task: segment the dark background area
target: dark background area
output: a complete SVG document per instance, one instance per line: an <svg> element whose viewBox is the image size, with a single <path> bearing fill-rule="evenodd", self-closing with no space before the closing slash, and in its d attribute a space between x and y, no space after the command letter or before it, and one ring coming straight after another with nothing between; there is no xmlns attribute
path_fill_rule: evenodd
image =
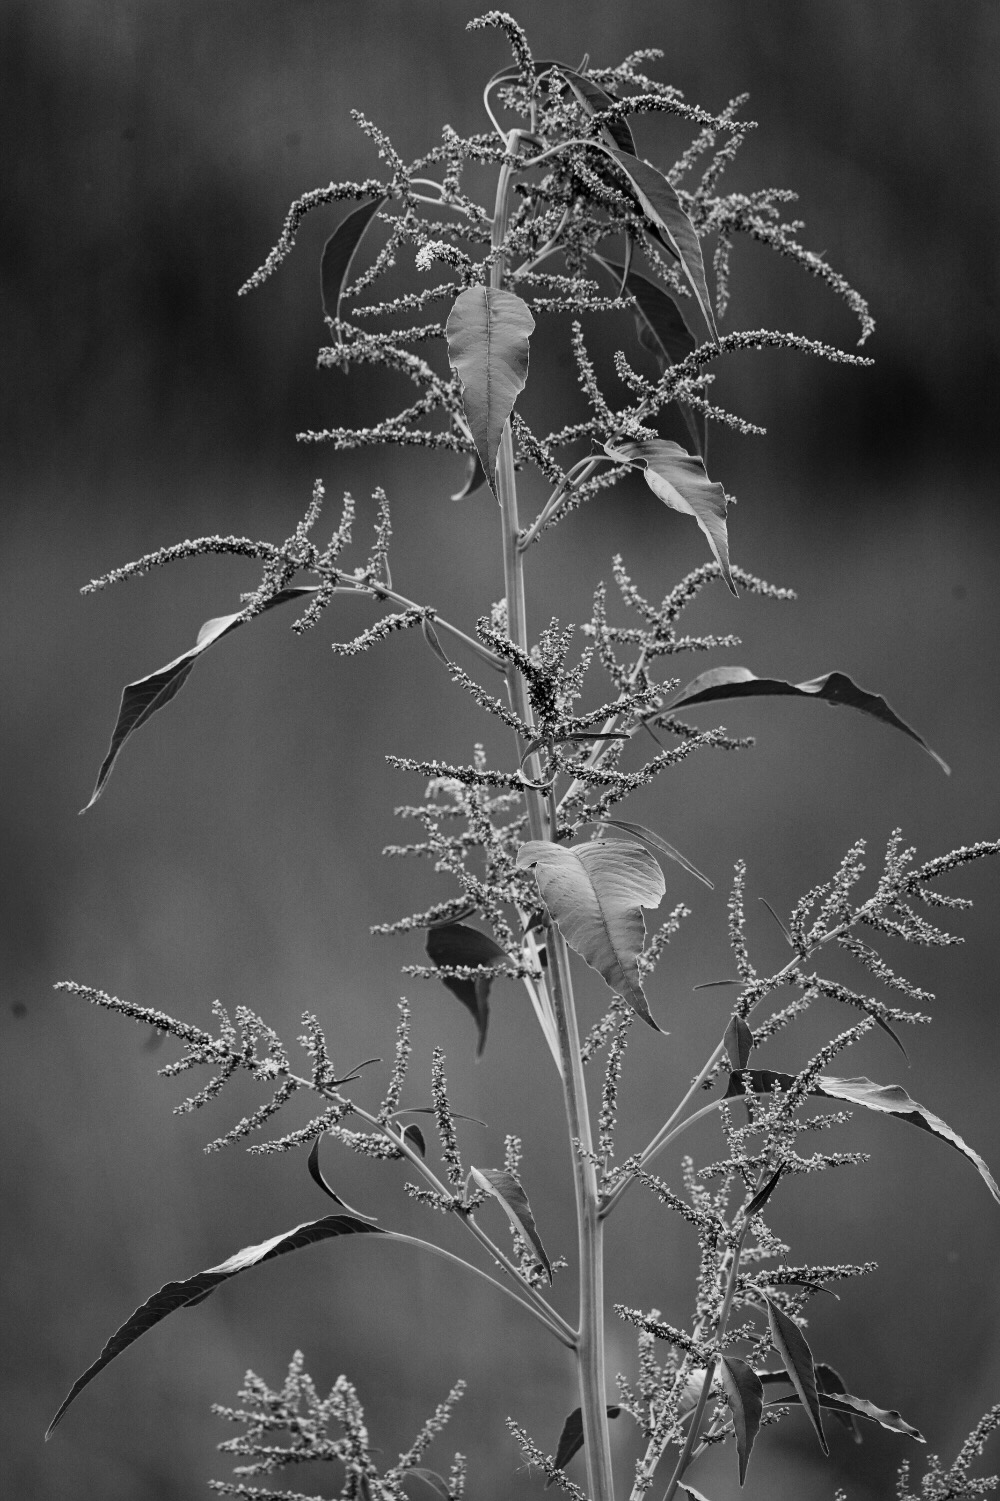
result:
<svg viewBox="0 0 1000 1501"><path fill-rule="evenodd" d="M234 561L195 561L90 599L77 586L154 546L207 532L287 537L322 474L332 514L345 487L358 497L362 546L377 482L394 502L396 584L467 627L502 592L495 509L486 495L452 506L462 463L416 451L341 457L294 443L296 430L365 420L397 399L378 379L317 372L319 252L338 210L307 220L294 258L251 300L235 298L299 191L379 169L347 110L364 109L409 157L433 144L443 124L482 129L481 84L509 55L500 34L465 34L471 3L219 3L5 2L0 56L4 151L3 594L5 1289L3 1493L42 1500L165 1501L203 1494L203 1477L225 1474L211 1401L231 1402L248 1364L275 1385L296 1347L324 1390L344 1371L356 1381L388 1464L460 1374L471 1390L430 1464L463 1449L478 1499L536 1493L501 1422L510 1413L549 1451L574 1397L568 1361L487 1289L401 1247L339 1242L257 1271L156 1329L89 1388L47 1449L40 1436L61 1395L126 1315L155 1288L326 1210L299 1158L199 1152L251 1104L249 1089L193 1116L171 1117L185 1081L162 1081L146 1034L51 991L69 977L205 1023L212 998L258 1007L289 1040L304 1008L320 1012L342 1063L390 1051L396 999L405 983L417 1016L411 1099L425 1096L431 1046L446 1047L455 1106L490 1123L469 1129L468 1160L497 1165L507 1130L525 1137L524 1179L550 1253L572 1255L566 1150L551 1065L516 987L497 987L489 1049L476 1065L471 1024L441 987L399 979L398 965L420 960L420 940L370 940L367 927L447 893L430 869L379 860L418 784L384 767L384 751L462 759L482 726L417 636L398 637L361 659L334 659L327 642L357 633L373 616L353 601L300 641L277 612L209 654L180 699L129 746L101 804L80 820L123 686L189 647L202 620L233 609L256 575ZM762 966L780 964L782 939L755 896L784 911L863 833L878 848L897 824L925 856L998 833L995 523L997 148L995 93L1000 12L976 0L581 3L521 7L536 54L612 63L639 45L664 48L658 74L710 109L747 88L758 129L727 183L798 188L807 244L824 252L870 300L878 325L863 373L790 355L740 356L719 375L718 399L770 428L767 439L716 436L709 468L741 500L729 522L733 560L801 593L795 606L706 594L691 627L742 633L745 647L719 658L797 680L839 667L879 692L953 765L949 780L913 744L866 719L794 703L730 706L703 719L759 738L748 756L692 758L633 806L717 880L712 895L669 870L667 901L696 907L652 987L651 1005L671 1035L629 1057L623 1150L641 1145L719 1035L726 1000L691 987L726 973L726 873L740 854L750 863L751 939ZM857 1393L899 1410L948 1455L1000 1388L996 1251L1000 1212L963 1158L897 1123L864 1120L842 1136L874 1153L868 1167L791 1184L773 1218L799 1259L879 1261L877 1274L813 1305L809 1337ZM911 1068L880 1034L847 1058L842 1070L902 1084L999 1165L995 1087L998 871L976 866L948 886L978 903L959 923L965 948L898 957L938 997L933 1030L907 1034ZM534 623L580 618L616 550L655 598L704 554L701 535L635 483L579 513L530 557ZM870 1427L859 1450L837 1429L828 1466L794 1415L760 1441L746 1495L819 1501L844 1484L852 1501L886 1496L906 1441ZM609 1296L685 1323L694 1256L686 1228L634 1193L611 1226ZM727 328L773 326L854 348L851 314L789 263L740 244ZM450 1235L401 1194L402 1173L329 1150L329 1172L348 1198L402 1229ZM643 118L639 151L666 166L688 139L680 123ZM719 1451L691 1479L718 1500L737 1494L733 1454ZM633 1372L633 1341L614 1328L609 1364ZM553 359L529 399L573 380ZM818 1014L797 1048L847 1022ZM699 1161L717 1155L717 1135L690 1136ZM584 1016L596 1017L600 993L582 982ZM622 1475L634 1450L620 1422Z"/></svg>

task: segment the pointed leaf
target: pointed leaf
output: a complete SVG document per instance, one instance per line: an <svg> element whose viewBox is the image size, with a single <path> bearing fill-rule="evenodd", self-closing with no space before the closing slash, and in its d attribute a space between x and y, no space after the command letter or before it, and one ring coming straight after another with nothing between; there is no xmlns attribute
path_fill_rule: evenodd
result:
<svg viewBox="0 0 1000 1501"><path fill-rule="evenodd" d="M615 818L605 817L598 823L610 826L631 834L649 847L673 860L710 889L714 889L714 883L698 869L678 851L657 833L640 824Z"/></svg>
<svg viewBox="0 0 1000 1501"><path fill-rule="evenodd" d="M335 320L339 317L340 302L353 258L370 222L385 201L386 197L379 197L362 205L347 215L327 241L323 251L321 265L321 291L324 314L328 319Z"/></svg>
<svg viewBox="0 0 1000 1501"><path fill-rule="evenodd" d="M491 485L495 482L496 464L502 432L528 376L529 337L534 328L534 319L527 305L512 292L478 286L467 289L457 296L446 326L449 359L462 384L464 409L481 464Z"/></svg>
<svg viewBox="0 0 1000 1501"><path fill-rule="evenodd" d="M757 1375L749 1364L740 1358L723 1355L720 1363L722 1380L726 1398L732 1413L738 1453L740 1486L744 1484L749 1458L759 1429L763 1407L763 1388Z"/></svg>
<svg viewBox="0 0 1000 1501"><path fill-rule="evenodd" d="M823 1429L812 1353L800 1328L766 1294L762 1294L766 1304L772 1345L782 1360L791 1383L803 1404L817 1436L822 1452L828 1456L829 1450Z"/></svg>
<svg viewBox="0 0 1000 1501"><path fill-rule="evenodd" d="M153 673L129 684L124 688L118 715L108 751L101 766L90 801L81 812L87 812L99 798L125 741L153 715L177 694L189 675L197 658L223 636L245 623L244 611L208 620L199 631L195 646ZM264 605L265 610L292 599L316 592L314 586L298 586L281 590Z"/></svg>
<svg viewBox="0 0 1000 1501"><path fill-rule="evenodd" d="M914 1100L898 1085L882 1086L863 1076L848 1078L821 1075L809 1091L810 1095L846 1101L878 1112L895 1116L933 1134L962 1153L975 1165L994 1199L1000 1204L1000 1190L984 1159L940 1118ZM772 1093L775 1085L786 1091L795 1081L795 1075L770 1071L747 1071L731 1074L725 1098L742 1094L741 1080L746 1080L754 1093Z"/></svg>
<svg viewBox="0 0 1000 1501"><path fill-rule="evenodd" d="M574 96L591 117L608 109L618 102L594 81L577 71L560 64L557 70L566 80ZM616 118L601 126L604 139L607 145L618 148L635 157L636 149L631 129L624 119Z"/></svg>
<svg viewBox="0 0 1000 1501"><path fill-rule="evenodd" d="M459 501L465 499L488 482L478 452L468 455L465 479L460 490L451 496L452 501Z"/></svg>
<svg viewBox="0 0 1000 1501"><path fill-rule="evenodd" d="M165 1317L177 1310L204 1300L218 1286L232 1277L264 1262L330 1238L356 1234L384 1234L380 1227L348 1215L336 1215L303 1224L258 1245L245 1247L224 1262L179 1282L168 1283L136 1310L111 1338L93 1364L78 1378L51 1421L45 1437L49 1438L76 1397L93 1378L125 1349Z"/></svg>
<svg viewBox="0 0 1000 1501"><path fill-rule="evenodd" d="M650 1014L642 986L637 962L645 940L645 925L641 909L657 907L666 889L660 866L643 846L616 840L592 842L569 849L548 841L530 841L520 847L517 858L518 867L534 869L539 891L551 918L569 945L590 965L601 973L610 988L630 1005L654 1030L660 1030Z"/></svg>
<svg viewBox="0 0 1000 1501"><path fill-rule="evenodd" d="M708 290L700 241L691 220L683 208L675 190L666 177L648 162L628 153L602 145L602 149L616 161L627 177L645 215L664 244L677 257L714 342L718 344L718 336Z"/></svg>
<svg viewBox="0 0 1000 1501"><path fill-rule="evenodd" d="M796 947L787 928L774 909L766 899L762 897L758 897L759 902L761 902L777 924L781 930L789 946L793 948Z"/></svg>
<svg viewBox="0 0 1000 1501"><path fill-rule="evenodd" d="M527 1198L519 1180L515 1175L505 1170L480 1169L473 1167L469 1171L477 1186L497 1199L514 1228L531 1246L551 1282L552 1278L552 1268L537 1231Z"/></svg>
<svg viewBox="0 0 1000 1501"><path fill-rule="evenodd" d="M725 699L760 696L797 696L811 698L833 705L843 705L855 708L901 731L916 742L950 775L950 769L940 756L908 725L895 713L882 697L861 688L844 673L833 672L802 683L796 684L773 678L760 678L744 667L719 667L702 674L687 685L669 705L670 709Z"/></svg>
<svg viewBox="0 0 1000 1501"><path fill-rule="evenodd" d="M424 638L432 651L446 667L450 668L452 664L441 644L440 640L430 620L426 616L421 619L421 627Z"/></svg>
<svg viewBox="0 0 1000 1501"><path fill-rule="evenodd" d="M634 301L636 326L640 344L657 358L662 372L671 364L680 362L696 348L696 342L676 301L660 286L639 273L620 264L594 256L615 278ZM693 409L687 402L677 401L696 450L704 460L706 456L706 419L704 413Z"/></svg>
<svg viewBox="0 0 1000 1501"><path fill-rule="evenodd" d="M747 1205L743 1213L744 1221L748 1221L760 1211L771 1195L779 1182L784 1170L783 1164L777 1169L760 1189L754 1195ZM815 1288L818 1284L808 1284Z"/></svg>
<svg viewBox="0 0 1000 1501"><path fill-rule="evenodd" d="M835 1394L820 1390L818 1394L819 1405L842 1419L858 1414L892 1431L902 1433L922 1443L927 1442L920 1431L905 1421L896 1410L884 1410L869 1401L844 1392ZM777 1398L770 1399L765 1405L769 1407L793 1404L802 1400L796 1391Z"/></svg>
<svg viewBox="0 0 1000 1501"><path fill-rule="evenodd" d="M319 1159L321 1137L317 1137L314 1141L308 1156L307 1163L308 1170L313 1180L322 1191L348 1214L369 1221L374 1221L377 1217L365 1215L349 1206L329 1185L322 1172Z"/></svg>
<svg viewBox="0 0 1000 1501"><path fill-rule="evenodd" d="M426 953L437 967L493 965L506 961L507 957L502 949L489 935L461 923L452 923L429 929L426 944ZM471 1013L476 1021L478 1030L477 1057L482 1054L486 1039L489 1015L488 999L493 977L488 975L466 978L444 975L441 981Z"/></svg>
<svg viewBox="0 0 1000 1501"><path fill-rule="evenodd" d="M444 1501L451 1501L451 1495L447 1483L441 1475L431 1470L421 1467L408 1467L402 1474L400 1478L403 1483L411 1477L419 1479L433 1490Z"/></svg>
<svg viewBox="0 0 1000 1501"><path fill-rule="evenodd" d="M848 1395L846 1386L838 1372L826 1362L816 1362L816 1377L821 1404L825 1395ZM861 1444L862 1437L857 1419L853 1412L847 1413L831 1409L837 1422L849 1430L856 1444Z"/></svg>
<svg viewBox="0 0 1000 1501"><path fill-rule="evenodd" d="M426 1157L426 1144L424 1136L419 1127L413 1123L406 1125L402 1133L404 1141L411 1142L417 1149L421 1157Z"/></svg>
<svg viewBox="0 0 1000 1501"><path fill-rule="evenodd" d="M734 1072L745 1069L754 1045L753 1033L745 1021L735 1014L731 1019L725 1034L724 1043L730 1062L730 1067Z"/></svg>
<svg viewBox="0 0 1000 1501"><path fill-rule="evenodd" d="M737 593L730 569L726 516L728 500L722 485L710 481L701 458L689 454L678 444L671 441L656 439L643 441L606 442L604 446L608 456L620 462L635 462L643 465L647 484L660 499L673 509L693 517L705 535L730 590Z"/></svg>
<svg viewBox="0 0 1000 1501"><path fill-rule="evenodd" d="M584 1437L581 1407L577 1407L568 1415L561 1432L553 1462L557 1468L564 1469L568 1463L584 1445ZM606 1408L608 1419L615 1419L620 1415L621 1409L617 1404ZM550 1477L546 1482L545 1489L549 1488L554 1482Z"/></svg>
<svg viewBox="0 0 1000 1501"><path fill-rule="evenodd" d="M684 1492L693 1501L709 1501L709 1498L705 1497L703 1493L694 1488L689 1482L683 1481L678 1481L678 1489Z"/></svg>

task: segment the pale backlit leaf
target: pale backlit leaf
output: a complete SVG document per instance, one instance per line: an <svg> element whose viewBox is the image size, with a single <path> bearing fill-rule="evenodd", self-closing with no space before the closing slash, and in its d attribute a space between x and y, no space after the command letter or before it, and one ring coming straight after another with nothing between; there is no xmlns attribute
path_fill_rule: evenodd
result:
<svg viewBox="0 0 1000 1501"><path fill-rule="evenodd" d="M608 441L604 450L616 461L642 465L647 483L654 493L671 508L693 517L705 535L730 591L737 593L730 568L726 515L728 500L722 484L710 482L702 458L687 453L680 445L668 440L656 439L641 441Z"/></svg>
<svg viewBox="0 0 1000 1501"><path fill-rule="evenodd" d="M599 821L601 825L611 826L632 835L650 848L674 861L709 888L714 890L714 883L677 850L657 833L640 824L616 818L606 817Z"/></svg>
<svg viewBox="0 0 1000 1501"><path fill-rule="evenodd" d="M534 319L527 305L512 292L478 286L465 289L456 299L446 325L449 360L462 384L464 409L480 461L491 486L495 480L497 457L504 427L527 380L530 336L534 328Z"/></svg>
<svg viewBox="0 0 1000 1501"><path fill-rule="evenodd" d="M498 1200L511 1223L518 1232L530 1245L550 1280L552 1279L552 1267L539 1236L527 1197L519 1180L514 1174L504 1170L479 1169L472 1166L470 1175L479 1188Z"/></svg>

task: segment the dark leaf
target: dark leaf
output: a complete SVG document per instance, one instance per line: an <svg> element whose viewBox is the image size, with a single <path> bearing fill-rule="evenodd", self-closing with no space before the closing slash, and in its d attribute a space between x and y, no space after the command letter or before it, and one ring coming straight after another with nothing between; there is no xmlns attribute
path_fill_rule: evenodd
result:
<svg viewBox="0 0 1000 1501"><path fill-rule="evenodd" d="M731 1019L725 1034L724 1043L730 1062L730 1067L734 1072L745 1069L754 1045L753 1033L747 1024L741 1017L734 1015Z"/></svg>
<svg viewBox="0 0 1000 1501"><path fill-rule="evenodd" d="M477 1186L497 1199L514 1228L531 1246L551 1282L552 1278L552 1268L539 1236L527 1198L520 1182L515 1175L505 1170L480 1169L471 1167L470 1174Z"/></svg>
<svg viewBox="0 0 1000 1501"><path fill-rule="evenodd" d="M718 336L708 290L700 241L692 223L682 206L675 190L664 175L649 163L629 153L602 145L602 149L616 161L626 175L644 213L667 248L677 257L707 326L711 339L718 344Z"/></svg>
<svg viewBox="0 0 1000 1501"><path fill-rule="evenodd" d="M549 841L530 841L520 847L517 858L518 867L534 869L539 891L550 915L569 945L655 1030L659 1030L649 1011L638 970L638 957L644 947L645 929L642 908L657 907L666 889L660 866L642 845L615 840L595 841L568 849Z"/></svg>
<svg viewBox="0 0 1000 1501"><path fill-rule="evenodd" d="M824 1362L817 1362L815 1366L818 1391L822 1403L824 1395L848 1395L846 1386L839 1374L832 1366ZM856 1444L863 1442L860 1427L854 1412L842 1412L832 1409L836 1421L849 1430Z"/></svg>
<svg viewBox="0 0 1000 1501"><path fill-rule="evenodd" d="M843 1078L821 1075L809 1091L810 1095L845 1101L882 1113L895 1116L936 1136L966 1156L976 1167L994 1199L1000 1204L1000 1190L983 1158L970 1147L940 1118L912 1099L900 1085L882 1086L864 1077ZM725 1098L742 1095L741 1079L747 1081L754 1093L772 1093L775 1085L786 1091L795 1081L795 1075L770 1071L748 1071L731 1074Z"/></svg>
<svg viewBox="0 0 1000 1501"><path fill-rule="evenodd" d="M127 685L123 691L118 716L108 751L101 766L90 801L81 812L87 812L99 798L125 741L178 693L190 673L197 658L223 636L246 622L244 612L240 611L233 614L208 620L200 629L195 646L153 673ZM264 605L265 610L292 599L316 592L314 586L298 586L281 590Z"/></svg>
<svg viewBox="0 0 1000 1501"><path fill-rule="evenodd" d="M911 727L898 717L882 697L864 690L843 673L833 672L809 681L797 684L771 678L760 678L744 667L719 667L702 674L687 685L669 705L670 710L699 703L755 696L796 696L810 698L833 705L843 705L855 708L901 731L916 742L950 775L950 768Z"/></svg>
<svg viewBox="0 0 1000 1501"><path fill-rule="evenodd" d="M710 889L714 889L714 883L671 845L657 833L640 824L620 819L606 817L600 820L601 824L613 827L631 834L652 849L666 856L680 865L690 874L699 880Z"/></svg>
<svg viewBox="0 0 1000 1501"><path fill-rule="evenodd" d="M584 1445L584 1438L581 1408L577 1407L569 1414L562 1429L554 1459L555 1466L563 1470L568 1463ZM615 1419L620 1415L621 1409L619 1405L606 1407L608 1419ZM546 1483L546 1490L554 1483L551 1477Z"/></svg>
<svg viewBox="0 0 1000 1501"><path fill-rule="evenodd" d="M794 943L787 928L770 904L764 897L757 898L764 906L769 913L780 928L789 946L794 948Z"/></svg>
<svg viewBox="0 0 1000 1501"><path fill-rule="evenodd" d="M488 483L486 474L477 452L468 456L465 480L461 489L451 496L452 501L459 501L465 499L484 485Z"/></svg>
<svg viewBox="0 0 1000 1501"><path fill-rule="evenodd" d="M161 1320L178 1309L202 1301L222 1283L248 1269L285 1254L328 1239L346 1235L385 1233L377 1226L348 1215L336 1215L303 1224L258 1245L245 1247L221 1264L179 1282L168 1283L136 1310L110 1339L95 1362L78 1378L49 1425L45 1438L50 1437L74 1399L92 1379L124 1350Z"/></svg>
<svg viewBox="0 0 1000 1501"><path fill-rule="evenodd" d="M461 923L451 923L429 929L426 944L426 951L433 964L440 968L466 966L495 965L506 961L506 954L489 935ZM493 977L484 974L473 979L444 975L442 982L474 1016L478 1030L477 1056L481 1055L485 1045L489 1015L488 999Z"/></svg>
<svg viewBox="0 0 1000 1501"><path fill-rule="evenodd" d="M431 622L427 617L422 617L421 622L421 627L424 638L432 651L446 667L451 667L451 662L444 650L437 634Z"/></svg>
<svg viewBox="0 0 1000 1501"><path fill-rule="evenodd" d="M779 1182L784 1170L783 1166L780 1166L754 1195L744 1210L744 1220L747 1221L760 1211L771 1195Z"/></svg>
<svg viewBox="0 0 1000 1501"><path fill-rule="evenodd" d="M372 1221L377 1217L365 1215L348 1205L328 1184L322 1172L319 1162L321 1137L317 1137L314 1141L308 1156L307 1164L310 1175L320 1189L348 1214L365 1220Z"/></svg>
<svg viewBox="0 0 1000 1501"><path fill-rule="evenodd" d="M617 280L635 303L635 320L640 344L657 358L662 372L671 364L680 362L696 348L696 340L688 327L678 304L664 289L639 273L622 265L594 256ZM678 404L697 451L704 461L707 452L705 415L680 400Z"/></svg>
<svg viewBox="0 0 1000 1501"><path fill-rule="evenodd" d="M842 1417L849 1417L856 1413L878 1423L886 1429L904 1434L922 1443L927 1442L919 1430L906 1422L896 1410L884 1410L867 1400L845 1393L834 1394L819 1391L818 1402L821 1407ZM802 1400L797 1392L769 1400L765 1405L769 1407L793 1404Z"/></svg>
<svg viewBox="0 0 1000 1501"><path fill-rule="evenodd" d="M654 439L642 441L608 441L604 446L609 456L619 462L638 463L643 466L646 482L656 495L671 508L693 517L705 535L731 593L737 594L730 568L726 518L728 499L722 484L710 482L702 459L687 453L680 445L668 440Z"/></svg>
<svg viewBox="0 0 1000 1501"><path fill-rule="evenodd" d="M683 1481L678 1481L678 1489L684 1492L693 1501L708 1501L704 1494L693 1487L689 1482Z"/></svg>
<svg viewBox="0 0 1000 1501"><path fill-rule="evenodd" d="M417 1124L409 1123L402 1132L403 1140L414 1145L422 1157L426 1157L426 1144L424 1136Z"/></svg>
<svg viewBox="0 0 1000 1501"><path fill-rule="evenodd" d="M805 1409L816 1434L823 1454L828 1456L829 1450L823 1429L812 1353L800 1328L767 1295L763 1295L766 1304L772 1345L782 1361L789 1378Z"/></svg>
<svg viewBox="0 0 1000 1501"><path fill-rule="evenodd" d="M465 289L456 299L446 325L449 361L462 383L464 408L478 456L491 486L494 482L501 435L528 376L529 337L534 329L534 319L527 305L512 292L478 286Z"/></svg>
<svg viewBox="0 0 1000 1501"><path fill-rule="evenodd" d="M738 1456L740 1486L744 1484L749 1458L759 1429L763 1407L763 1388L760 1380L750 1365L736 1357L723 1355L720 1362L722 1381L728 1404L732 1413Z"/></svg>
<svg viewBox="0 0 1000 1501"><path fill-rule="evenodd" d="M591 79L564 65L558 65L558 71L566 81L574 96L592 117L612 107L617 102ZM636 148L630 127L624 119L616 118L602 125L602 134L607 145L619 148L632 156L636 156Z"/></svg>
<svg viewBox="0 0 1000 1501"><path fill-rule="evenodd" d="M324 315L334 321L339 317L340 303L352 261L369 223L386 199L379 197L362 205L347 215L327 241L323 251L321 266L321 291Z"/></svg>

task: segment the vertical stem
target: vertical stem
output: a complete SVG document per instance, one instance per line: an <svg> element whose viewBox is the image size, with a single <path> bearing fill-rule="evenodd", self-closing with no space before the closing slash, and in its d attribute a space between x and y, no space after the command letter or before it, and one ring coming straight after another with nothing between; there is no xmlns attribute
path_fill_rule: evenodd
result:
<svg viewBox="0 0 1000 1501"><path fill-rule="evenodd" d="M547 945L548 965L544 982L549 986L556 1023L568 1130L572 1154L578 1233L579 1279L579 1319L576 1354L590 1501L614 1501L606 1393L603 1276L603 1234L597 1178L593 1160L593 1140L581 1056L567 945L553 923L549 924ZM502 434L495 485L501 513L508 635L523 651L529 650L522 553L518 549L519 526L512 436L509 420ZM526 787L524 793L532 839L555 838L557 830L551 826L544 793ZM494 252L502 244L506 231L513 163L504 163L499 175L492 238ZM506 675L512 708L527 725L533 721L525 680L514 664L509 662ZM505 265L503 256L497 256L491 271L491 286L502 288ZM513 131L506 142L509 156L517 153L521 133ZM536 781L533 764L529 761L528 774Z"/></svg>

